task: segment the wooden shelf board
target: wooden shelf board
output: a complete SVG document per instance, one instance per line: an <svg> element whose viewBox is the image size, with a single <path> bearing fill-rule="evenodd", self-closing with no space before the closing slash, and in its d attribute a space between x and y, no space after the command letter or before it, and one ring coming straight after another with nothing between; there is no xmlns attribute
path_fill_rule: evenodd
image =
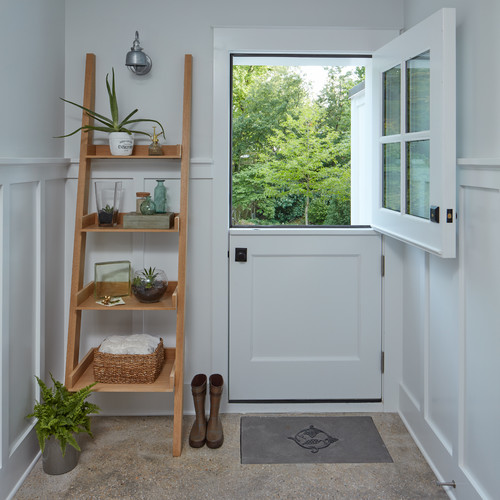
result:
<svg viewBox="0 0 500 500"><path fill-rule="evenodd" d="M162 369L157 379L152 384L119 384L99 383L91 389L96 392L173 392L174 388L174 378L175 352L175 348L165 348L165 357ZM75 392L86 386L95 382L93 368L93 355L94 349L91 349L85 357L75 369L72 374L72 379L74 374L83 371L83 373L74 381L73 385L67 388L72 392ZM83 364L87 365L82 367Z"/></svg>
<svg viewBox="0 0 500 500"><path fill-rule="evenodd" d="M126 304L110 307L97 304L93 294L94 284L92 281L82 289L78 294L76 310L104 310L108 311L131 310L141 310L145 311L152 310L176 310L177 306L177 281L169 281L167 291L160 301L155 303L140 303L133 294L122 298Z"/></svg>
<svg viewBox="0 0 500 500"><path fill-rule="evenodd" d="M164 154L157 156L149 156L148 151L149 145L135 145L133 151L132 155L125 156L111 155L109 145L94 145L92 144L88 146L86 157L90 159L118 159L122 160L141 159L146 159L150 160L159 159L180 159L182 156L181 152L182 150L181 145L162 145L162 147Z"/></svg>
<svg viewBox="0 0 500 500"><path fill-rule="evenodd" d="M102 227L97 224L97 213L94 212L83 217L82 222L82 232L104 232L115 233L119 232L124 233L156 233L175 232L179 232L180 217L178 213L175 214L173 227L168 229L157 229L137 228L123 229L123 217L124 213L119 213L118 225L111 227Z"/></svg>

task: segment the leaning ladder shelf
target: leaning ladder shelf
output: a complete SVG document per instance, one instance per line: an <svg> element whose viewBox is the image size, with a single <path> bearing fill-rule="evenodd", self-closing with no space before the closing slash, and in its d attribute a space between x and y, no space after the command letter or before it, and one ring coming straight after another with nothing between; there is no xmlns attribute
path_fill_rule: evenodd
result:
<svg viewBox="0 0 500 500"><path fill-rule="evenodd" d="M170 282L165 296L160 302L152 304L143 304L131 296L125 298L125 304L119 309L140 311L161 310L174 310L177 314L175 347L165 348L165 359L160 375L153 384L110 384L98 383L92 390L99 392L174 392L173 456L180 456L182 448L184 334L187 234L190 151L191 101L192 75L192 55L186 54L184 64L184 84L182 130L182 145L162 145L163 156L148 156L147 146L141 145L135 146L132 156L111 156L109 146L101 145L94 145L92 132L81 133L81 142L76 211L71 290L66 365L65 383L70 391L76 391L94 382L93 367L94 348L80 358L80 343L82 312L86 310L101 310L109 313L110 309L96 304L93 298L93 283L84 283L84 276L86 237L89 232L118 233L143 233L172 232L179 233L178 264L178 282ZM118 225L112 228L98 227L96 213L88 213L92 159L127 160L160 160L181 159L180 212L175 214L173 229L123 229L121 213ZM83 107L94 109L95 97L95 54L87 54L86 62ZM91 118L84 112L82 118L82 126L93 124Z"/></svg>

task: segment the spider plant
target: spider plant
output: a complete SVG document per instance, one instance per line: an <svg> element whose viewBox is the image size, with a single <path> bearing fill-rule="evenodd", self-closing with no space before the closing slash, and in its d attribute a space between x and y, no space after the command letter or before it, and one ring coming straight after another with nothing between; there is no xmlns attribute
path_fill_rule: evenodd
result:
<svg viewBox="0 0 500 500"><path fill-rule="evenodd" d="M157 123L160 127L162 131L159 135L166 136L163 127L159 121L151 119L131 118L138 112L138 108L129 113L121 122L119 119L119 114L115 86L115 79L114 68L112 68L112 81L110 86L109 79L109 74L106 75L106 86L110 104L111 118L102 115L90 109L76 103L63 98L60 99L85 111L88 116L101 123L101 126L91 125L85 125L66 135L58 136L60 138L72 136L81 130L87 132L91 130L101 131L110 133L115 132L125 132L129 134L135 133L150 136L147 132L136 130L130 130L129 126L141 122L150 122Z"/></svg>

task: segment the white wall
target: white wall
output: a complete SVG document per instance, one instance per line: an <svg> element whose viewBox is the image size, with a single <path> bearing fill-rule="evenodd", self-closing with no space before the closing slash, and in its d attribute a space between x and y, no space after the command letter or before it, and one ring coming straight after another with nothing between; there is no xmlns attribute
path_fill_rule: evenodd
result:
<svg viewBox="0 0 500 500"><path fill-rule="evenodd" d="M53 157L62 156L64 140L52 138L61 133L61 122L63 118L63 105L57 98L64 93L64 0L46 0L42 2L34 0L3 0L0 13L0 30L2 42L3 66L0 82L0 92L2 107L2 118L0 122L0 157Z"/></svg>
<svg viewBox="0 0 500 500"><path fill-rule="evenodd" d="M333 26L387 28L400 28L404 19L400 0L353 0L349 2L338 0L314 0L307 2L280 0L270 1L220 0L213 1L195 0L180 1L146 0L138 4L132 0L90 0L83 2L76 0L66 0L66 97L80 102L83 91L82 71L86 52L94 52L97 56L97 90L96 109L106 109L104 77L114 66L119 84L118 96L124 111L138 105L142 116L156 116L166 124L168 143L180 143L179 112L180 108L182 55L192 52L194 64L192 157L197 158L212 158L212 75L213 53L212 28L218 26L277 26ZM143 50L153 59L153 68L150 74L141 78L135 77L124 65L125 55L132 43L136 29L138 29ZM67 141L66 154L74 158L78 155L79 141L76 137ZM78 126L80 115L72 109L67 112L74 119L68 120L67 129Z"/></svg>
<svg viewBox="0 0 500 500"><path fill-rule="evenodd" d="M500 157L499 127L500 101L497 90L500 72L491 55L500 52L497 24L500 6L496 0L404 0L357 0L269 1L191 0L184 1L79 0L9 1L0 18L3 35L21 56L9 64L11 77L0 79L1 100L10 119L0 123L0 156L5 157L62 157L62 141L51 138L61 132L63 108L57 97L82 101L85 52L97 53L97 109L107 111L103 78L114 66L117 76L119 102L124 111L139 106L140 116L155 117L165 123L168 143L180 143L180 125L183 54L194 54L192 165L186 332L186 384L195 372L210 373L219 369L210 362L219 346L213 341L211 283L213 219L212 106L213 49L212 26L307 26L312 27L335 26L397 29L403 25L409 28L441 7L457 7L458 157ZM493 249L500 243L493 236L498 215L498 162L482 167L463 165L460 172L463 195L459 204L460 247L458 260L443 261L400 243L387 243L396 260L402 256L405 268L402 320L404 325L400 411L440 478L458 481L457 489L450 492L460 499L493 498L495 474L499 467L497 455L498 432L492 415L500 414L498 391L482 392L500 378L494 360L500 353L497 337L492 334L498 324L495 306L500 300L498 287L491 285L486 295L477 277L497 268ZM64 325L58 320L44 326L47 368L60 377L64 367L64 341L67 319L76 165L72 166L66 186L65 292L46 297L43 316L60 317L63 298ZM141 395L133 397L111 394L98 401L107 413L165 413L173 410L170 397ZM11 488L34 455L33 441L25 440L30 447L12 473L6 460L20 428L20 408L15 416L2 412L2 475L2 488ZM144 78L136 78L122 64L137 29L143 46L153 60L153 72ZM139 164L133 173L117 165L112 173L99 166L96 176L119 176L129 180L132 192L141 184L147 186L156 175ZM57 273L62 256L59 225L52 223L42 231L54 254L47 252L46 273ZM50 199L48 216L59 222L60 174L58 166L49 185L34 190L44 199ZM7 354L4 348L2 360L2 408L9 408ZM65 155L77 159L79 144L77 137L64 140ZM65 130L79 126L79 113L67 105ZM136 259L143 244L135 240L128 243ZM29 188L41 178L30 167ZM2 256L6 256L5 224L2 228ZM30 370L43 363L43 348ZM170 170L161 172L175 184L175 175ZM3 318L2 341L5 347L7 327ZM6 194L4 178L0 176L1 193ZM385 346L387 352L399 353L397 347ZM111 244L104 252L117 253ZM1 290L7 290L4 273ZM31 306L35 315L38 305L36 301ZM398 317L386 319L397 324Z"/></svg>
<svg viewBox="0 0 500 500"><path fill-rule="evenodd" d="M86 1L68 0L66 4L66 98L81 102L83 91L84 60L86 52L95 52L97 57L97 83L96 110L107 112L104 81L106 73L115 68L119 103L124 112L139 106L139 115L158 119L165 124L168 144L181 141L181 104L183 55L193 53L192 176L191 182L188 251L188 275L186 319L185 385L198 372L211 373L227 369L227 350L221 354L228 340L220 345L212 328L214 298L209 295L212 288L213 238L215 225L227 223L214 217L213 206L213 82L213 27L229 26L236 27L273 26L277 28L294 26L317 26L319 30L328 26L359 27L398 29L402 26L403 15L401 3L396 0L357 0L353 2L314 0L305 4L281 0L270 3L262 0L252 2L221 0L212 3L201 0L185 2L150 0L139 5L145 15L137 16L137 3L130 0ZM163 395L106 395L97 398L105 413L163 413L172 411L172 401ZM152 71L147 77L136 77L124 65L124 58L132 42L135 30L139 31L142 46L154 61ZM156 174L150 172L150 165L136 163L134 172L119 172L121 167L117 166L115 175L127 176L131 194L155 175L170 178L173 174L171 170L159 168ZM80 118L78 111L68 105L66 130L70 131L78 126ZM66 155L77 159L80 140L76 137L66 140ZM68 237L65 267L69 291L72 240ZM71 168L67 200L74 200L76 165ZM141 242L127 240L134 260L140 255ZM89 241L90 263L103 254ZM73 207L67 211L67 234L71 235L73 220ZM96 176L107 176L106 166L96 166ZM190 410L191 401L186 397L184 409ZM132 209L132 197L125 209ZM92 36L89 35L88 25L92 25ZM107 255L114 255L110 245ZM96 336L103 332L95 327ZM148 328L157 328L157 324L150 324Z"/></svg>
<svg viewBox="0 0 500 500"><path fill-rule="evenodd" d="M500 47L497 23L500 16L500 4L495 0L467 1L405 0L405 27L410 28L440 7L457 7L457 154L459 158L457 211L458 215L458 258L451 261L435 258L417 249L404 247L403 374L400 389L400 411L409 428L441 480L457 482L457 489L447 489L450 496L464 500L499 497L495 480L499 469L498 448L500 436L494 416L500 414L500 398L497 391L490 389L500 377L498 327L498 304L500 300L497 275L498 261L495 252L499 245L495 220L499 212L500 160L487 160L500 157L499 131L500 100L498 95L499 69L490 58Z"/></svg>
<svg viewBox="0 0 500 500"><path fill-rule="evenodd" d="M39 393L34 374L46 378L45 364L54 366L53 359L63 355L64 326L63 322L64 282L60 263L64 258L64 222L65 200L64 191L67 163L62 159L64 140L52 138L61 133L64 116L64 108L58 98L64 94L64 21L64 0L7 0L2 2L0 13L0 28L4 66L0 80L1 111L0 130L0 299L2 311L0 315L0 425L0 498L6 498L22 479L39 450L32 423L23 417L30 412Z"/></svg>
<svg viewBox="0 0 500 500"><path fill-rule="evenodd" d="M500 37L498 33L498 22L500 18L500 2L493 0L404 0L405 27L409 28L442 7L455 7L457 16L457 157L484 158L500 157L500 142L498 138L500 127L500 94L497 89L500 78L500 67L495 60L495 56L500 50Z"/></svg>

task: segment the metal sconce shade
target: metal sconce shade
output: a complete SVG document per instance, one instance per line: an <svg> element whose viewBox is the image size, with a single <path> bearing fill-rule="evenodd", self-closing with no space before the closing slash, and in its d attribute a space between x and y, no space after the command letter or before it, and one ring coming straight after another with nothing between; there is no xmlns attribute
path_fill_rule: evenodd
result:
<svg viewBox="0 0 500 500"><path fill-rule="evenodd" d="M126 54L126 60L125 65L133 72L138 75L143 75L147 74L151 70L152 64L150 57L145 54L140 46L139 39L139 35L137 30L135 34L135 39L132 46L130 51Z"/></svg>

